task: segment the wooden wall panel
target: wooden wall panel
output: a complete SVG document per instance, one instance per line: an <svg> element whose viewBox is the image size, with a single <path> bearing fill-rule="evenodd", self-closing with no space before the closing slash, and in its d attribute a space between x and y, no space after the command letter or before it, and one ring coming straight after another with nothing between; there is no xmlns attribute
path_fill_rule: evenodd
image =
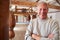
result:
<svg viewBox="0 0 60 40"><path fill-rule="evenodd" d="M8 23L9 11L9 0L0 0L0 40L9 40L9 37L8 34L9 36L8 31Z"/></svg>

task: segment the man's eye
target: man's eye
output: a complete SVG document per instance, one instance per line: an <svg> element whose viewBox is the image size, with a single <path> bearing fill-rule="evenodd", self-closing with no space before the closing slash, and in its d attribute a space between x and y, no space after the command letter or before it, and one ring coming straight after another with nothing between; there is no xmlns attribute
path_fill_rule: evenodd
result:
<svg viewBox="0 0 60 40"><path fill-rule="evenodd" d="M41 8L40 10L42 10Z"/></svg>

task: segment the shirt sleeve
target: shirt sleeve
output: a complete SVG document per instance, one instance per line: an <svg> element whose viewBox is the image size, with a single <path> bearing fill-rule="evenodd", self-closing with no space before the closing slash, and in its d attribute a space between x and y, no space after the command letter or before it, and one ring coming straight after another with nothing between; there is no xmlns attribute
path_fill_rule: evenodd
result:
<svg viewBox="0 0 60 40"><path fill-rule="evenodd" d="M53 38L50 39L50 38L41 37L40 40L59 40L59 26L57 21L56 21L52 23L51 26L51 34L54 34Z"/></svg>
<svg viewBox="0 0 60 40"><path fill-rule="evenodd" d="M32 22L31 20L27 28L25 35L25 40L33 40L32 36L31 38L32 30Z"/></svg>

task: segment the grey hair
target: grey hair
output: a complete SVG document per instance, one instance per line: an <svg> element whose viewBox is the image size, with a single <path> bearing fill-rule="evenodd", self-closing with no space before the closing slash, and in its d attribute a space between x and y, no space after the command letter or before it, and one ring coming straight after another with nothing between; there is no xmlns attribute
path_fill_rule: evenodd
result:
<svg viewBox="0 0 60 40"><path fill-rule="evenodd" d="M43 4L47 6L48 9L48 4L47 3L43 1L39 1L37 4L38 7L40 4Z"/></svg>

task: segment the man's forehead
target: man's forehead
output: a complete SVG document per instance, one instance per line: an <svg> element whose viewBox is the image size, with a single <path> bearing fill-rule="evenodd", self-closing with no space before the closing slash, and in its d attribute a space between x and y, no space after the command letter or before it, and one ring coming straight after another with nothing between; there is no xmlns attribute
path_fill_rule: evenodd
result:
<svg viewBox="0 0 60 40"><path fill-rule="evenodd" d="M47 6L45 5L39 5L38 8L47 8Z"/></svg>
<svg viewBox="0 0 60 40"><path fill-rule="evenodd" d="M44 4L42 3L37 6L46 6L47 8L47 4Z"/></svg>

